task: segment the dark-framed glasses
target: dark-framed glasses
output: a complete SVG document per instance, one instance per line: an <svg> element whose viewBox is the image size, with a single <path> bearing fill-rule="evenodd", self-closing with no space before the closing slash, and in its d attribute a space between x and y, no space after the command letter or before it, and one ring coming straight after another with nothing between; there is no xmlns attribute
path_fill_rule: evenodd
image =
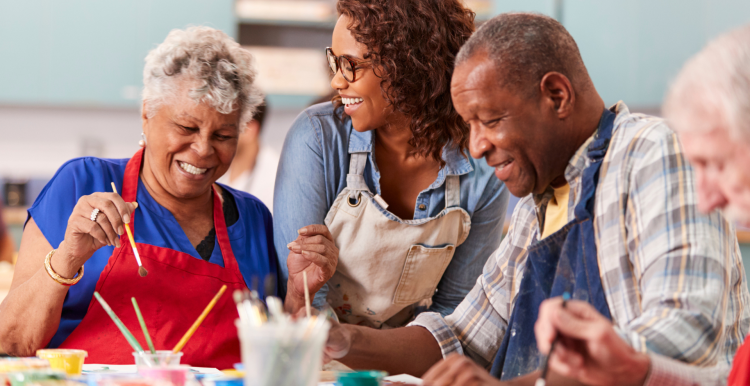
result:
<svg viewBox="0 0 750 386"><path fill-rule="evenodd" d="M335 55L329 46L325 50L328 63L332 74L335 75L337 71L341 71L343 77L350 83L356 81L356 73L358 69L366 67L366 65L370 63L370 61L358 61L345 55L337 56Z"/></svg>

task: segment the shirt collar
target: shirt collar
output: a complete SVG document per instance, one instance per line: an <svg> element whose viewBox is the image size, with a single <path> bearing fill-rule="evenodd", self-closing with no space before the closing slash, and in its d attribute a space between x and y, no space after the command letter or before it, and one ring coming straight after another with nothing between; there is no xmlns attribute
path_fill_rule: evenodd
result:
<svg viewBox="0 0 750 386"><path fill-rule="evenodd" d="M348 153L370 152L372 151L373 139L374 139L372 129L364 132L360 132L354 129L350 121L349 120L350 131L351 133L349 139L349 146Z"/></svg>
<svg viewBox="0 0 750 386"><path fill-rule="evenodd" d="M572 181L579 177L583 171L589 164L589 160L587 156L588 147L595 137L601 128L603 121L601 118L597 129L578 149L574 154L569 161L564 174L566 181ZM534 195L534 201L539 206L548 201L553 195L553 189L548 187L542 194ZM629 111L626 105L621 101L620 101L608 109L615 113L618 117L629 114ZM617 127L616 121L613 130Z"/></svg>
<svg viewBox="0 0 750 386"><path fill-rule="evenodd" d="M435 182L439 186L447 175L461 175L469 173L473 171L473 167L467 156L466 157L457 149L445 146L442 152L442 158L447 164L440 170L438 178ZM351 132L349 140L349 153L366 152L372 152L374 138L373 131L360 132L351 128Z"/></svg>

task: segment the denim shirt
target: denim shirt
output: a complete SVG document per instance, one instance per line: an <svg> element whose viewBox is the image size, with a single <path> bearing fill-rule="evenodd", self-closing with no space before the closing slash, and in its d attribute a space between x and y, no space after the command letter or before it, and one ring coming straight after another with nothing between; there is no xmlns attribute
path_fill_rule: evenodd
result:
<svg viewBox="0 0 750 386"><path fill-rule="evenodd" d="M287 259L289 252L287 244L296 239L298 229L311 224L322 224L335 199L346 186L346 177L349 167L350 152L370 151L363 176L371 192L380 194L380 173L374 158L372 131L361 133L354 130L350 118L336 119L331 102L327 102L309 107L297 117L286 137L278 169L274 197L274 242L277 250L284 283L288 277ZM447 175L460 175L461 207L471 215L471 230L465 242L458 247L438 286L430 310L449 315L473 287L487 260L500 243L509 194L503 183L494 176L494 169L488 166L484 160L467 159L459 151L446 149L442 152L446 164L439 172L436 180L418 195L413 218L420 219L437 216L445 207L445 180ZM323 304L327 290L325 286L315 297L315 305ZM388 217L394 218L393 214L383 211ZM425 210L419 208L424 204Z"/></svg>

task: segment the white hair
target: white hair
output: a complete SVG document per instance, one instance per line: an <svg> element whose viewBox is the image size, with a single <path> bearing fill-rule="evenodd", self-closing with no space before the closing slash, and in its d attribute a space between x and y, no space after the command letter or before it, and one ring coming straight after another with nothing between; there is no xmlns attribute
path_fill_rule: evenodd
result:
<svg viewBox="0 0 750 386"><path fill-rule="evenodd" d="M709 131L722 126L735 138L750 141L750 24L725 34L710 42L703 50L688 61L679 74L668 92L664 107L664 112L672 127L678 131Z"/></svg>
<svg viewBox="0 0 750 386"><path fill-rule="evenodd" d="M239 110L239 129L243 130L247 122L251 120L257 108L263 101L261 92L255 84L256 72L254 68L252 55L224 32L206 26L195 26L182 30L174 28L163 42L145 57L143 98L145 111L148 117L153 117L161 106L179 91L179 86L184 81L197 85L189 90L190 97L197 103L206 103L224 115Z"/></svg>

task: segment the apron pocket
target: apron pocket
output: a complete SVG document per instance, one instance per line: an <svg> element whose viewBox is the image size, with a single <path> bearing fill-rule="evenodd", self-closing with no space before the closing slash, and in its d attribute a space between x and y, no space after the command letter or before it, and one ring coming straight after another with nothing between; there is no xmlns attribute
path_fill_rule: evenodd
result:
<svg viewBox="0 0 750 386"><path fill-rule="evenodd" d="M455 250L454 245L449 244L442 247L426 247L422 245L412 245L409 250L406 258L402 273L393 298L393 304L413 304L432 297L444 272L451 260Z"/></svg>

